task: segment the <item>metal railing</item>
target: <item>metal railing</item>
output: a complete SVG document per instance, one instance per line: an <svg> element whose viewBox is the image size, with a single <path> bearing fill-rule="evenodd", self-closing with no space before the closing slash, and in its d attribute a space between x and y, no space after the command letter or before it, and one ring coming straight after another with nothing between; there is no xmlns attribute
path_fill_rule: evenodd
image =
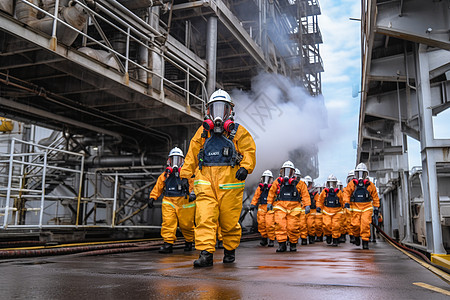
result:
<svg viewBox="0 0 450 300"><path fill-rule="evenodd" d="M97 9L108 17L108 18L88 7L83 1L77 0L71 2L82 7L88 14L90 19L98 19L115 30L115 33L119 33L124 35L126 43L125 53L121 53L117 50L113 48L105 36L100 40L78 29L57 17L60 5L58 0L55 1L55 13L51 14L33 3L27 1L21 0L25 4L53 19L52 35L52 39L57 40L57 25L61 24L83 36L83 38L111 53L116 57L116 61L120 59L119 71L128 78L131 65L138 70L146 71L147 76L151 76L160 80L160 98L164 100L164 87L173 89L178 92L186 98L186 105L196 107L203 113L204 105L206 103L207 95L205 84L206 82L206 76L187 62L183 60L179 57L167 51L164 51L165 47L155 42L155 38L164 36L165 32L159 32L146 23L145 31L133 25L129 20L121 18L110 11L99 2L95 4ZM152 70L148 67L142 65L130 58L130 49L131 43L140 47L144 47L149 54L153 52L162 57L163 60L161 74ZM176 83L164 77L164 64L167 63L175 67L184 74L184 79L185 86ZM196 82L201 86L199 94L193 92L189 89L191 81Z"/></svg>
<svg viewBox="0 0 450 300"><path fill-rule="evenodd" d="M3 172L0 176L7 178L6 184L0 184L0 229L53 228L161 228L157 224L146 225L154 220L146 220L146 213L148 195L157 178L161 173L163 166L143 166L109 169L98 169L93 172L84 172L84 155L13 138L11 141L9 153L0 153L0 162ZM54 183L54 179L48 176L56 171L60 172L54 175L61 177L56 182L61 188L52 194L47 192L48 187ZM78 159L78 163L74 163L60 167L61 155L72 162ZM19 151L21 145L28 145L32 151L25 153ZM35 182L40 182L39 187L29 188ZM70 192L64 192L64 187L69 187Z"/></svg>
<svg viewBox="0 0 450 300"><path fill-rule="evenodd" d="M84 160L84 155L59 149L28 142L13 138L11 142L9 154L0 154L0 164L6 166L7 174L2 174L2 176L7 176L7 186L0 186L0 220L3 219L0 223L0 228L6 229L9 227L44 227L44 215L49 201L68 199L80 202L80 194L73 196L50 195L46 193L46 189L49 185L54 183L48 175L52 173L67 174L71 177L76 176L78 179L78 190L81 190L83 174ZM59 162L52 161L52 158L63 154L66 158L73 157L78 158L79 165L62 167ZM26 212L39 212L39 218L32 220L32 224L23 224L19 221L20 215L28 213ZM21 146L28 145L31 151L27 153L18 151L16 146ZM32 185L37 182L41 182L39 186ZM26 207L27 201L30 206Z"/></svg>

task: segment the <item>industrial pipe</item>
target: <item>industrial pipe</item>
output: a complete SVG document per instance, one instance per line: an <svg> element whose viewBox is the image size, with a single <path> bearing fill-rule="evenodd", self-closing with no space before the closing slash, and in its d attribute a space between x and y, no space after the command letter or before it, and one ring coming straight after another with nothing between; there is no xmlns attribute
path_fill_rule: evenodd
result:
<svg viewBox="0 0 450 300"><path fill-rule="evenodd" d="M0 250L0 258L13 258L28 257L47 256L54 255L71 254L89 251L95 250L116 248L125 247L136 246L135 244L125 243L116 243L118 244L94 245L88 246L68 247L58 248L42 249L20 250L22 249L12 250Z"/></svg>
<svg viewBox="0 0 450 300"><path fill-rule="evenodd" d="M111 167L130 166L142 166L149 165L152 163L149 157L134 155L128 156L91 156L85 160L85 166L91 168Z"/></svg>
<svg viewBox="0 0 450 300"><path fill-rule="evenodd" d="M208 96L212 94L215 90L216 82L216 67L217 45L217 20L218 20L216 16L212 16L208 18L207 22L206 45L206 56L208 72L207 90Z"/></svg>
<svg viewBox="0 0 450 300"><path fill-rule="evenodd" d="M64 117L50 112L33 107L23 104L1 97L0 98L0 106L4 106L29 112L36 115L54 120L67 124L83 128L108 135L115 137L118 141L122 141L122 137L117 133L95 126Z"/></svg>
<svg viewBox="0 0 450 300"><path fill-rule="evenodd" d="M28 257L51 256L69 254L73 254L81 256L92 255L97 255L119 253L141 251L157 250L163 243L163 239L159 240L155 240L148 242L138 242L135 240L130 240L130 244L123 240L121 243L103 244L98 245L92 243L84 246L55 246L51 248L43 249L22 249L18 248L7 250L0 250L0 258L15 258ZM259 240L259 234L249 234L241 237L241 241ZM174 245L181 247L184 243L184 239L179 239Z"/></svg>

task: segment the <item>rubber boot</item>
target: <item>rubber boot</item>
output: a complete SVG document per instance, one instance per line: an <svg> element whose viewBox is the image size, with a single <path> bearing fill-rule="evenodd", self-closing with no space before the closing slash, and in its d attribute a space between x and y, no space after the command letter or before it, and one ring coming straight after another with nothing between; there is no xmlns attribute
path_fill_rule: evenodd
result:
<svg viewBox="0 0 450 300"><path fill-rule="evenodd" d="M157 252L165 254L172 253L173 251L173 244L164 242L163 246L161 246L159 251Z"/></svg>
<svg viewBox="0 0 450 300"><path fill-rule="evenodd" d="M261 246L266 246L268 244L267 239L266 237L262 237L260 243Z"/></svg>
<svg viewBox="0 0 450 300"><path fill-rule="evenodd" d="M216 249L224 249L223 245L223 241L219 240L218 240L216 244Z"/></svg>
<svg viewBox="0 0 450 300"><path fill-rule="evenodd" d="M279 242L279 246L277 250L275 251L278 252L286 252L287 249L286 242Z"/></svg>
<svg viewBox="0 0 450 300"><path fill-rule="evenodd" d="M194 261L194 267L208 267L213 265L213 253L209 253L208 251L204 250L203 249L200 253L199 257L198 259Z"/></svg>
<svg viewBox="0 0 450 300"><path fill-rule="evenodd" d="M268 242L268 247L274 247L274 240L270 240L270 238Z"/></svg>
<svg viewBox="0 0 450 300"><path fill-rule="evenodd" d="M315 241L318 242L323 242L323 236L321 235L322 236L317 236Z"/></svg>
<svg viewBox="0 0 450 300"><path fill-rule="evenodd" d="M307 245L307 239L305 238L306 239L301 238L301 245Z"/></svg>
<svg viewBox="0 0 450 300"><path fill-rule="evenodd" d="M332 246L337 247L339 243L339 238L333 238Z"/></svg>
<svg viewBox="0 0 450 300"><path fill-rule="evenodd" d="M331 244L332 242L332 236L331 235L327 235L326 238L326 242L327 244Z"/></svg>
<svg viewBox="0 0 450 300"><path fill-rule="evenodd" d="M345 243L346 241L346 236L347 235L343 234L339 237L339 243Z"/></svg>
<svg viewBox="0 0 450 300"><path fill-rule="evenodd" d="M363 239L362 244L362 249L367 249L368 251L369 247L369 242L368 241L364 241Z"/></svg>
<svg viewBox="0 0 450 300"><path fill-rule="evenodd" d="M193 249L193 242L185 242L184 251L187 252L192 251Z"/></svg>
<svg viewBox="0 0 450 300"><path fill-rule="evenodd" d="M315 240L315 237L310 235L309 238L309 244L314 244Z"/></svg>
<svg viewBox="0 0 450 300"><path fill-rule="evenodd" d="M357 246L360 246L361 242L360 237L353 237L355 238L355 242L353 243Z"/></svg>
<svg viewBox="0 0 450 300"><path fill-rule="evenodd" d="M233 263L235 260L235 249L231 250L224 249L224 252L223 263Z"/></svg>
<svg viewBox="0 0 450 300"><path fill-rule="evenodd" d="M292 252L296 252L297 250L297 243L290 243L290 251Z"/></svg>
<svg viewBox="0 0 450 300"><path fill-rule="evenodd" d="M355 237L352 235L348 236L350 237L350 243L354 244L355 242Z"/></svg>

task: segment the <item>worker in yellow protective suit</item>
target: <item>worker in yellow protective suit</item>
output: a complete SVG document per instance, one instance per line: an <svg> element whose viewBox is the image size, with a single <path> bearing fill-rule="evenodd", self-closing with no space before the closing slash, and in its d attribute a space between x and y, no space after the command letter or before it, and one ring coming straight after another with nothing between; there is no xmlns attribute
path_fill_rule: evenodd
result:
<svg viewBox="0 0 450 300"><path fill-rule="evenodd" d="M190 193L193 186L193 179L187 189L183 189L181 185L181 180L179 176L179 172L183 164L184 158L183 153L180 148L175 147L170 151L166 171L159 176L157 181L151 192L148 207L153 207L153 203L164 191L164 197L162 201L162 216L161 235L164 241L164 244L159 251L161 253L173 253L173 244L176 240L176 232L178 225L185 239L185 244L184 251L191 251L193 247L194 235L195 195Z"/></svg>
<svg viewBox="0 0 450 300"><path fill-rule="evenodd" d="M326 236L326 240L327 244L331 244L332 241L332 246L338 246L338 240L341 234L341 229L343 213L343 207L348 208L350 204L346 203L344 205L343 195L341 191L337 188L337 179L334 175L330 175L327 180L326 187L322 192L319 197L317 204L320 211L323 211L323 229Z"/></svg>
<svg viewBox="0 0 450 300"><path fill-rule="evenodd" d="M263 172L263 173L259 184L252 199L250 207L251 210L258 208L257 216L258 230L261 235L261 240L260 245L264 246L268 245L268 232L266 224L267 206L267 201L268 193L272 185L273 181L273 176L271 170L267 170Z"/></svg>
<svg viewBox="0 0 450 300"><path fill-rule="evenodd" d="M354 245L359 246L362 238L362 249L369 249L368 243L370 238L370 225L372 222L372 212L377 219L378 217L380 202L375 185L368 179L368 171L366 165L363 163L359 163L354 172L355 178L346 187L344 199L350 202L350 208L352 212L352 216L351 225L353 234L355 238Z"/></svg>
<svg viewBox="0 0 450 300"><path fill-rule="evenodd" d="M280 171L280 177L275 180L269 192L267 203L268 212L274 210L275 218L275 232L279 247L275 252L285 252L287 249L287 240L289 237L290 251L297 251L297 243L300 236L300 216L303 204L306 215L310 212L310 198L305 183L295 176L295 168L292 162L286 161L283 165Z"/></svg>
<svg viewBox="0 0 450 300"><path fill-rule="evenodd" d="M218 249L224 249L223 244L223 239L221 231L221 229L218 223L217 224L216 234L217 240L215 248Z"/></svg>
<svg viewBox="0 0 450 300"><path fill-rule="evenodd" d="M316 204L318 200L319 194L314 190L314 186L312 178L308 174L303 180L307 186L310 197L311 206L311 212L307 216L306 220L307 222L307 228L309 243L313 245L317 237L322 237L322 215L316 211L317 207ZM320 215L320 219L319 216L317 216Z"/></svg>
<svg viewBox="0 0 450 300"><path fill-rule="evenodd" d="M231 263L235 261L235 249L239 246L241 235L241 227L238 223L242 208L243 193L247 174L252 173L256 162L255 152L256 148L253 138L243 126L233 122L233 109L234 105L228 93L222 90L218 90L212 94L207 104L207 113L203 126L198 129L191 141L184 165L181 171L182 185L188 187L188 180L195 172L194 190L197 198L196 203L196 210L195 245L196 249L201 251L199 258L193 262L195 267L205 267L213 265L213 254L215 250L217 221L220 227L223 238L224 254L223 263Z"/></svg>

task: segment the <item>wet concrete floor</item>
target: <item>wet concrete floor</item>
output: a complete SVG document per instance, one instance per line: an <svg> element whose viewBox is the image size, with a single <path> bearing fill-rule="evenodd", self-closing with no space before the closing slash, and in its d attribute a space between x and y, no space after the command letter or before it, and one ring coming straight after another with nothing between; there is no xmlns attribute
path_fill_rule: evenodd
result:
<svg viewBox="0 0 450 300"><path fill-rule="evenodd" d="M370 243L371 250L363 250L347 242L336 248L328 246L324 243L298 247L298 252L275 253L276 248L270 248L258 246L259 241L243 242L237 250L237 259L234 264L226 265L222 264L223 250L218 250L215 255L215 266L203 269L194 269L191 262L198 257L198 250L185 254L182 249L177 249L170 255L160 254L156 251L94 256L73 255L0 261L1 278L0 283L0 299L215 299L359 299L450 299L448 295L420 287L413 283L424 283L450 291L450 285L381 239L376 243Z"/></svg>

